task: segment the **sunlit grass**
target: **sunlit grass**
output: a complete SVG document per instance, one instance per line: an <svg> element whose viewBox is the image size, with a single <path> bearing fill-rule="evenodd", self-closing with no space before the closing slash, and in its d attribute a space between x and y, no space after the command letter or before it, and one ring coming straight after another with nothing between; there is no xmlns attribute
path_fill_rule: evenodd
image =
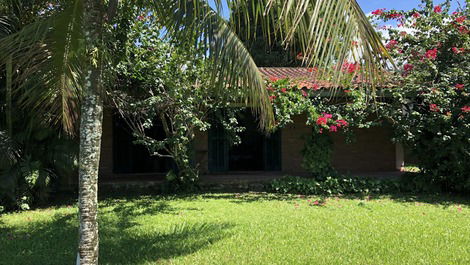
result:
<svg viewBox="0 0 470 265"><path fill-rule="evenodd" d="M460 198L429 196L415 198L406 196L381 198L328 198L322 206L316 206L317 197L279 196L264 194L231 194L205 194L196 196L174 197L142 196L138 197L106 199L100 204L100 264L314 264L470 264L470 200ZM0 217L0 264L10 265L17 264L73 264L77 242L77 209L73 206L62 206L21 213L10 214Z"/></svg>

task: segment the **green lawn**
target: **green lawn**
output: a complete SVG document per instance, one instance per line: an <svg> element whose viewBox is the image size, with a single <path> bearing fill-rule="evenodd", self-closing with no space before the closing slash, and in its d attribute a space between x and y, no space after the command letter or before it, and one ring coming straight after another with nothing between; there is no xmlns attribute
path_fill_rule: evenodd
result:
<svg viewBox="0 0 470 265"><path fill-rule="evenodd" d="M323 206L310 206L308 200L312 202L318 198L304 198L296 196L279 196L263 194L207 194L183 197L166 197L150 196L111 198L102 200L100 212L100 264L309 264L470 264L470 200L461 198L429 196L419 197L406 196L358 199L329 198ZM77 238L77 210L75 206L59 206L21 213L9 214L0 217L0 265L74 264Z"/></svg>

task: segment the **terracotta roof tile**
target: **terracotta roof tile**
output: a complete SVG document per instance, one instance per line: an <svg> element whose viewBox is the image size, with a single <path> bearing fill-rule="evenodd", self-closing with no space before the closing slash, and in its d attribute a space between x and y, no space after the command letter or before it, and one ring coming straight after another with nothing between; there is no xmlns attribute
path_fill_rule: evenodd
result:
<svg viewBox="0 0 470 265"><path fill-rule="evenodd" d="M297 82L298 87L304 87L311 88L317 86L321 88L332 88L336 86L332 83L327 81L320 81L315 78L315 72L312 68L300 67L260 67L259 70L266 78L284 79L288 78L294 82ZM352 84L358 85L362 81L356 80Z"/></svg>
<svg viewBox="0 0 470 265"><path fill-rule="evenodd" d="M283 79L288 78L297 83L299 87L306 87L310 88L316 85L322 87L332 87L332 84L324 81L321 82L315 79L315 73L312 68L300 67L260 67L259 69L262 74L268 78Z"/></svg>

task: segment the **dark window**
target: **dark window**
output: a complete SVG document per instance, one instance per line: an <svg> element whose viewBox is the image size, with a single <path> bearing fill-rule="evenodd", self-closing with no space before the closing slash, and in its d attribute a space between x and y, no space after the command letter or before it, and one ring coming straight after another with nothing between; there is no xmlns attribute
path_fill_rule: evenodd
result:
<svg viewBox="0 0 470 265"><path fill-rule="evenodd" d="M281 170L281 142L280 131L267 136L260 131L258 127L258 123L251 113L251 112L247 111L240 114L238 118L240 123L247 129L240 134L242 144L231 146L230 147L225 132L222 126L218 125L213 126L209 132L209 169L211 172L232 171L276 171Z"/></svg>
<svg viewBox="0 0 470 265"><path fill-rule="evenodd" d="M155 156L151 156L147 148L142 145L134 143L135 139L132 134L131 130L127 124L118 114L113 117L113 139L114 173L121 174L144 173L167 173L172 167L172 160L169 158L163 158ZM155 139L164 139L165 135L162 126L160 122L156 122L155 125L146 132L147 134Z"/></svg>

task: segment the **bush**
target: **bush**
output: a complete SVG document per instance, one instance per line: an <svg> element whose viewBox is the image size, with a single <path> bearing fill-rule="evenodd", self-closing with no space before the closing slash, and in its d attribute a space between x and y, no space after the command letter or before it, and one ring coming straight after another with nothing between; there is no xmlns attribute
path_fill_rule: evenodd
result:
<svg viewBox="0 0 470 265"><path fill-rule="evenodd" d="M38 127L31 128L29 132L16 133L13 137L7 135L0 132L0 151L5 150L9 150L10 156L9 160L0 159L0 207L3 211L18 210L27 210L36 205L46 203L52 191L59 188L59 185L64 185L71 182L67 180L77 174L77 145L74 139L62 137L55 130Z"/></svg>
<svg viewBox="0 0 470 265"><path fill-rule="evenodd" d="M388 102L383 104L383 112L395 127L397 140L410 146L417 159L418 165L423 173L419 178L428 178L420 180L443 190L464 192L470 190L470 40L469 5L464 6L455 12L450 13L450 1L446 1L442 6L435 6L432 0L424 0L421 10L399 11L393 10L386 12L379 10L373 13L381 20L398 19L400 27L389 29L390 38L387 47L400 69L394 77L397 85L388 91Z"/></svg>
<svg viewBox="0 0 470 265"><path fill-rule="evenodd" d="M303 168L314 176L318 178L332 174L334 170L331 164L332 146L332 141L330 136L326 134L318 134L314 133L308 138L302 151L303 158L302 165Z"/></svg>
<svg viewBox="0 0 470 265"><path fill-rule="evenodd" d="M335 195L358 194L376 194L400 191L400 185L398 181L386 180L380 180L342 176L334 177L331 176L327 177L323 180L291 176L287 176L280 179L276 179L269 184L268 190L272 192L287 194L318 195Z"/></svg>

